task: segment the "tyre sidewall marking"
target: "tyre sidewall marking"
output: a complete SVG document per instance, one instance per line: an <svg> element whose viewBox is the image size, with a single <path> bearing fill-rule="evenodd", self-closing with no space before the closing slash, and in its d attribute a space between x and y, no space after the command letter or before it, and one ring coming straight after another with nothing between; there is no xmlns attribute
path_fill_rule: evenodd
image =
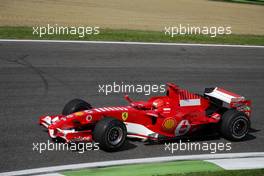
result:
<svg viewBox="0 0 264 176"><path fill-rule="evenodd" d="M231 124L230 127L231 133L234 138L239 139L243 138L247 133L248 131L248 126L249 126L247 121L243 118L240 117L242 116L239 116L235 118L234 119ZM246 131L243 135L239 136L237 136L235 135L233 130L235 130L233 128L235 127L233 126L235 123L236 122L239 120L242 120L240 119L244 120L247 126L247 130Z"/></svg>

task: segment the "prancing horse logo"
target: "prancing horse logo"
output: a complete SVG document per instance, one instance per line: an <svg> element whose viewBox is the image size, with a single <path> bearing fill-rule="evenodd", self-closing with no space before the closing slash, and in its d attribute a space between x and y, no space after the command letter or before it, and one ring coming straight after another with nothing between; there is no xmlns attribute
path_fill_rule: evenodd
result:
<svg viewBox="0 0 264 176"><path fill-rule="evenodd" d="M122 116L123 121L126 121L128 117L128 112L124 112L123 111Z"/></svg>

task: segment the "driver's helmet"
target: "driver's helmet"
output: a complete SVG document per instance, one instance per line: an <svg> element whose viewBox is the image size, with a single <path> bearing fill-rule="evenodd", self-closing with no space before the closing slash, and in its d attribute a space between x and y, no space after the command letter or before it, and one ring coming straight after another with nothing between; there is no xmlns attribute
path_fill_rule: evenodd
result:
<svg viewBox="0 0 264 176"><path fill-rule="evenodd" d="M154 100L152 104L154 108L158 109L159 108L163 106L164 106L165 102L161 99L158 99Z"/></svg>

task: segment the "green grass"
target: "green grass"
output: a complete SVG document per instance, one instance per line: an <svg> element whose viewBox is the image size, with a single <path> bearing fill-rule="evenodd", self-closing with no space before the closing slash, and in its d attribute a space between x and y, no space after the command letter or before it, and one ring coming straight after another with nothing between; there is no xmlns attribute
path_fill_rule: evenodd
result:
<svg viewBox="0 0 264 176"><path fill-rule="evenodd" d="M214 0L217 1L231 2L238 3L252 4L259 5L264 5L264 0Z"/></svg>
<svg viewBox="0 0 264 176"><path fill-rule="evenodd" d="M103 168L87 169L76 171L72 171L64 172L63 174L67 176L81 176L85 175L94 176L106 176L104 175L111 176L144 176L161 175L176 174L180 174L192 172L215 171L220 171L223 169L216 165L208 162L202 161L179 161L177 162L171 162L161 163L147 164L127 165L123 166L107 167Z"/></svg>
<svg viewBox="0 0 264 176"><path fill-rule="evenodd" d="M238 170L226 171L228 170L222 171L206 172L198 172L192 173L178 174L174 174L158 175L161 176L263 176L264 174L264 169L257 169L255 170Z"/></svg>
<svg viewBox="0 0 264 176"><path fill-rule="evenodd" d="M112 41L123 41L146 42L160 42L183 43L198 43L221 44L230 44L253 45L264 45L264 35L219 35L213 38L209 36L205 35L178 35L172 39L169 35L164 35L164 32L147 31L129 30L119 30L105 29L101 29L99 35L87 35L83 38L80 38L76 35L45 35L41 37L32 34L33 31L31 27L0 27L0 39L31 39L62 40L79 40Z"/></svg>
<svg viewBox="0 0 264 176"><path fill-rule="evenodd" d="M61 174L68 176L83 176L87 175L92 176L106 176L104 175L111 176L195 176L252 176L264 176L264 169L246 170L224 170L215 164L204 161L176 161L174 162L155 163L149 164L142 164L128 165L108 167L97 168L89 169L85 169L74 171L67 171Z"/></svg>

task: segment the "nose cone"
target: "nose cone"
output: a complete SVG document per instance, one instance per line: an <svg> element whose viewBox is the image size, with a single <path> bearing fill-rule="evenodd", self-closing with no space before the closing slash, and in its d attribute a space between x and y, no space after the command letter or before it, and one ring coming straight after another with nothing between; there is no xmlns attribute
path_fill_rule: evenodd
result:
<svg viewBox="0 0 264 176"><path fill-rule="evenodd" d="M52 121L52 118L49 116L41 116L39 119L39 124L42 125L47 128L51 125Z"/></svg>

